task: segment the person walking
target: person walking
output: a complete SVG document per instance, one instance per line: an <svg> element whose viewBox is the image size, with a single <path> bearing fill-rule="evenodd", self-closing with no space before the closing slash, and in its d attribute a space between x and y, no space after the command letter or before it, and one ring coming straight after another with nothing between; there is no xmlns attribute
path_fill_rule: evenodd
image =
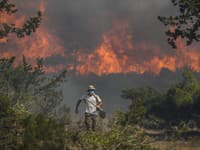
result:
<svg viewBox="0 0 200 150"><path fill-rule="evenodd" d="M78 108L81 102L84 102L86 104L85 113L85 125L87 130L93 129L91 130L95 131L96 125L96 119L98 115L98 110L102 109L102 100L100 98L95 92L96 89L95 86L91 85L89 85L87 90L87 94L82 96L77 102L75 110L76 115L77 114L79 113Z"/></svg>

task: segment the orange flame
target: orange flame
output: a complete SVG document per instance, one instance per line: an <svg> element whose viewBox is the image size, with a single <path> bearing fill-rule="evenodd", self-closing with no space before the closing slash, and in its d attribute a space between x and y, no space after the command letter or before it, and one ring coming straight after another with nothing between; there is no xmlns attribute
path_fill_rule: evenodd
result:
<svg viewBox="0 0 200 150"><path fill-rule="evenodd" d="M65 55L64 50L64 48L59 38L50 33L45 27L43 23L35 34L30 35L32 36L27 36L23 38L18 39L13 35L7 36L10 38L5 38L0 40L1 48L1 57L5 57L7 58L12 56L16 56L18 63L20 59L21 61L22 55L26 56L27 60L32 63L33 63L36 58L47 58L56 55L64 56ZM13 23L20 26L24 24L25 18L24 16L10 15L6 15L1 18L0 17L0 22L11 23ZM46 1L42 1L39 5L40 10L44 13L46 9ZM34 7L36 6L31 3L30 2L30 7ZM4 42L5 46L1 44L3 44ZM8 47L5 45L9 45Z"/></svg>
<svg viewBox="0 0 200 150"><path fill-rule="evenodd" d="M79 74L83 75L92 73L98 75L120 73L124 74L133 72L135 73L142 74L148 72L158 75L162 69L165 68L171 71L187 66L197 72L200 72L200 52L198 51L199 47L195 46L191 47L186 47L183 41L180 38L176 41L178 49L172 53L174 54L166 54L160 49L159 45L155 46L146 42L137 43L133 44L134 39L129 29L129 23L125 21L119 22L119 21L114 23L111 30L106 33L102 34L102 43L98 45L95 49L88 52L82 50L78 50L77 53L68 53L66 56L66 49L63 45L61 40L54 34L48 30L45 25L50 19L45 15L45 22L40 27L37 32L31 35L21 39L17 39L14 35L8 37L0 40L1 48L1 57L7 57L16 56L18 61L20 60L22 55L25 55L29 62L33 63L35 59L39 57L44 58L48 58L54 56L60 56L66 59L66 62L52 66L53 65L49 65L44 68L46 72L56 72L61 70L65 68L72 70ZM23 16L9 16L5 14L0 16L0 23L4 22L7 23L14 23L19 26L23 25L26 18ZM36 6L45 14L47 1L45 0ZM34 4L30 3L30 5L25 5L35 9L36 5ZM74 59L73 63L68 61L69 57ZM171 28L172 32L175 28Z"/></svg>
<svg viewBox="0 0 200 150"><path fill-rule="evenodd" d="M91 53L87 54L79 52L77 58L78 64L75 69L78 74L86 74L93 73L97 75L109 74L116 73L127 73L134 72L140 74L147 72L150 72L154 74L159 74L162 69L165 68L171 71L175 71L177 69L182 67L187 66L197 72L200 72L200 52L198 52L197 47L189 48L186 47L181 39L178 39L176 43L178 48L174 55L164 54L160 56L161 52L160 48L147 45L148 44L140 43L134 46L132 43L132 36L128 32L128 25L122 23L114 26L111 31L103 35L103 40L102 44L93 51ZM148 53L153 54L153 56L148 56ZM142 56L139 54L142 53Z"/></svg>

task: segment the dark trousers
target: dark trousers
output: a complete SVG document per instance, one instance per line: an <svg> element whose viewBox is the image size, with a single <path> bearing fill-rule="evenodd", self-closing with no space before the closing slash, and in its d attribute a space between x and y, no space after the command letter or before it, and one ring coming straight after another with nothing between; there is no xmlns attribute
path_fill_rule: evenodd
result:
<svg viewBox="0 0 200 150"><path fill-rule="evenodd" d="M94 131L95 131L96 125L96 118L97 116L92 114L86 113L85 114L85 121L86 129L89 130L90 128Z"/></svg>

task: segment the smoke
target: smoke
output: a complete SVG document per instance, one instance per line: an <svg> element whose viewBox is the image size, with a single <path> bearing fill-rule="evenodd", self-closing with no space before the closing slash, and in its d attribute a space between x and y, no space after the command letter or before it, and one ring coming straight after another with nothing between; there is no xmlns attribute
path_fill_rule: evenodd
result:
<svg viewBox="0 0 200 150"><path fill-rule="evenodd" d="M19 61L24 54L32 64L37 57L42 57L46 60L46 72L57 72L66 68L71 71L69 81L63 86L65 99L67 104L74 107L76 100L83 94L88 84L92 84L96 85L100 95L105 102L105 108L110 111L117 107L124 109L129 103L121 100L120 95L121 90L132 87L148 86L153 86L159 89L169 87L170 84L176 82L180 79L180 75L176 70L188 65L196 72L200 72L200 57L199 46L195 45L185 49L181 41L176 41L180 49L174 50L167 44L164 32L164 26L157 20L157 16L173 15L177 13L176 9L172 5L170 0L83 0L48 0L38 1L23 0L15 2L20 10L18 14L12 17L5 16L1 16L0 22L13 22L20 25L25 21L27 17L34 15L40 8L43 13L43 22L38 31L29 37L18 39L12 35L11 37L0 41L1 57L9 57L15 55ZM169 70L175 72L173 75Z"/></svg>
<svg viewBox="0 0 200 150"><path fill-rule="evenodd" d="M72 0L64 0L56 1L50 0L48 4L48 13L51 17L53 23L55 23L57 27L60 31L59 33L61 37L65 40L65 45L70 49L93 49L101 42L101 38L102 34L106 32L111 28L114 21L119 20L127 20L132 27L129 33L134 33L134 42L138 42L142 40L152 43L157 43L161 44L166 47L167 46L163 32L163 26L157 20L157 15L169 15L176 11L169 0L152 0L148 1L144 0L125 0L127 1L120 0L83 0L85 1L79 0L74 1Z"/></svg>
<svg viewBox="0 0 200 150"><path fill-rule="evenodd" d="M87 86L91 84L95 85L97 90L97 92L96 92L101 98L103 102L103 107L108 114L110 114L114 112L114 111L118 109L123 110L127 110L129 105L130 105L131 101L123 99L120 97L121 93L122 90L130 88L138 88L146 86L152 87L156 89L161 92L162 92L171 86L172 84L177 83L182 79L180 71L172 72L168 71L170 70L163 69L159 76L156 77L147 73L140 75L134 74L132 73L124 75L119 74L115 74L103 76L100 77L95 75L77 76L70 76L68 81L64 86L64 95L65 103L69 106L70 106L72 112L74 111L77 100L84 94L86 94ZM81 104L81 111L84 111L84 104ZM200 75L199 74L195 74L198 79L200 79Z"/></svg>
<svg viewBox="0 0 200 150"><path fill-rule="evenodd" d="M26 37L20 40L12 37L9 43L1 43L2 49L2 56L7 57L14 55L20 60L22 53L31 62L38 57L46 58L46 72L56 72L65 68L80 74L88 74L93 73L99 75L117 73L126 73L133 72L141 74L147 72L159 74L162 69L166 68L172 71L185 66L189 66L195 71L200 72L198 57L199 57L198 47L189 48L192 52L187 52L188 48L183 47L183 41L177 41L181 48L176 51L172 51L165 39L163 27L157 19L157 15L168 15L176 12L169 1L163 1L153 0L147 2L143 0L139 1L101 0L87 1L74 1L70 0L57 2L52 0L48 1L45 0L32 2L32 1L17 2L17 5L21 11L15 16L3 16L0 21L12 22L16 24L22 25L26 18L32 14L38 9L42 10L43 14L43 23L35 34L30 37ZM181 63L181 59L189 56L189 61ZM23 14L26 12L27 16ZM198 58L193 59L194 56Z"/></svg>

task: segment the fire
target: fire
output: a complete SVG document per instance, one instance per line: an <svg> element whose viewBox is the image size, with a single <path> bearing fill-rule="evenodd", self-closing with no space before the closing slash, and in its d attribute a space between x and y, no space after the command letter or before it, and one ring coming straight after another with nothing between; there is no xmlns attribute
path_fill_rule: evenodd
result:
<svg viewBox="0 0 200 150"><path fill-rule="evenodd" d="M178 48L173 55L166 54L162 54L160 48L155 46L144 44L146 43L138 43L135 45L132 44L133 39L132 35L128 33L129 29L126 23L124 25L123 23L116 26L115 24L111 31L103 35L103 42L95 50L88 54L83 53L79 53L77 58L78 64L76 67L76 72L79 74L86 74L93 73L97 75L117 73L127 73L134 72L140 74L144 74L142 73L149 72L155 74L159 74L162 69L165 68L171 71L175 71L177 69L182 67L187 66L197 72L200 72L200 54L197 47L194 47L189 49L185 46L183 41L180 38L176 41ZM152 55L148 54L154 54Z"/></svg>
<svg viewBox="0 0 200 150"><path fill-rule="evenodd" d="M162 69L166 68L172 71L175 71L177 67L183 67L185 64L178 66L179 62L177 62L179 55L175 56L171 56L167 54L161 56L155 55L161 53L161 51L159 47L148 45L144 43L140 43L135 45L132 44L133 38L129 32L127 23L123 24L124 23L116 25L115 23L112 30L107 33L103 35L103 41L95 50L88 54L79 52L77 58L78 64L75 69L78 74L86 74L93 73L97 75L117 73L127 73L134 72L140 74L147 72L150 72L154 74L159 74ZM153 56L148 56L149 54L153 54ZM137 56L141 54L141 56Z"/></svg>
<svg viewBox="0 0 200 150"><path fill-rule="evenodd" d="M128 21L120 21L114 22L112 28L102 35L102 41L95 49L88 51L84 50L79 50L75 53L68 51L63 45L63 43L60 38L46 27L50 20L48 16L44 16L44 22L37 31L37 32L29 36L19 39L12 35L6 38L0 40L1 50L1 57L7 57L16 56L18 63L22 59L22 55L26 56L27 60L34 64L34 60L39 57L45 59L58 56L66 60L65 62L46 66L44 68L46 72L56 72L66 68L66 69L71 70L78 74L84 75L92 73L100 76L104 74L121 74L132 73L132 72L140 74L147 72L158 75L164 67L165 68L171 71L187 66L197 72L200 72L200 54L198 46L189 47L185 46L184 41L180 39L176 40L177 48L172 54L164 53L158 45L152 45L145 41L138 43L134 43L133 33L130 31L130 27ZM13 23L18 26L22 26L27 17L18 15L11 16L3 14L0 19L0 23L4 22L7 23ZM39 8L45 15L47 1L43 0L37 5L31 1L27 7L38 9ZM172 32L175 28L171 28Z"/></svg>
<svg viewBox="0 0 200 150"><path fill-rule="evenodd" d="M7 58L12 56L16 56L18 62L22 59L22 55L26 56L27 60L32 63L34 62L36 58L44 58L44 59L49 57L58 55L63 56L65 55L64 47L63 47L61 42L59 38L55 36L47 30L43 23L37 31L37 32L31 35L32 36L27 36L23 38L18 38L13 35L10 35L8 39L7 38L1 39L0 43L1 45L1 57L5 57ZM15 15L7 15L1 16L0 21L0 22L9 23L13 23L19 26L22 26L25 20L26 20L24 16L17 16L17 14ZM41 1L41 2L36 9L37 11L38 7L43 13L45 13L46 7L46 1ZM34 3L30 3L30 7L34 7L36 6L32 4ZM45 15L45 17L44 16L46 22L47 20Z"/></svg>

